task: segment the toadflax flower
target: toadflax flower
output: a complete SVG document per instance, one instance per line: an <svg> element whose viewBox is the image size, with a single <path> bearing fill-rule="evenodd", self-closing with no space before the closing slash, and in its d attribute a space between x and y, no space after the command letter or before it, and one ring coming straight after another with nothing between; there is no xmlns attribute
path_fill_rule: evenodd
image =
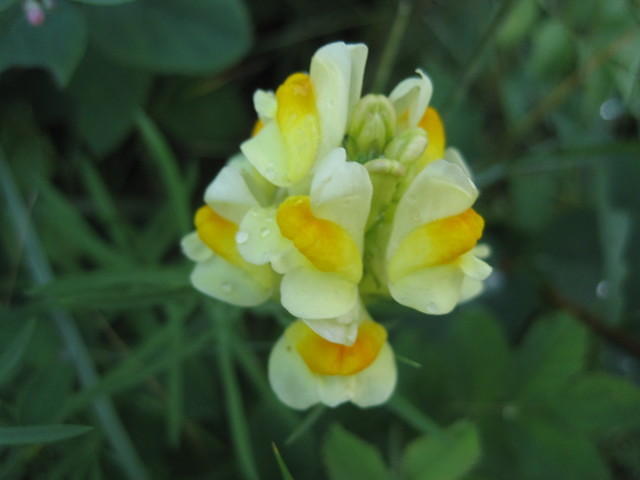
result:
<svg viewBox="0 0 640 480"><path fill-rule="evenodd" d="M307 321L312 328L332 341L346 344L354 342L356 332L351 326L358 316L358 286L363 272L362 257L365 225L369 212L372 194L372 186L366 169L358 163L347 162L345 149L339 148L333 150L322 160L313 177L308 193L286 196L273 208L253 208L244 218L240 226L240 238L239 251L247 260L256 264L270 263L277 272L283 275L280 290L282 305L293 315Z"/></svg>
<svg viewBox="0 0 640 480"><path fill-rule="evenodd" d="M268 201L275 190L261 178L242 156L237 156L230 161L210 184L205 193L205 205L198 209L194 218L196 230L186 235L182 241L182 248L185 255L197 263L191 275L192 285L201 292L220 300L240 306L252 306L260 304L270 297L277 283L276 274L267 266L251 264L239 254L236 243L238 224L250 208Z"/></svg>
<svg viewBox="0 0 640 480"><path fill-rule="evenodd" d="M306 408L318 402L333 406L349 401L361 406L378 405L390 397L396 382L395 360L384 327L370 319L365 304L377 296L390 297L401 304L429 314L443 314L480 293L492 268L482 260L488 255L488 247L479 244L485 221L473 208L479 193L458 150L446 146L445 128L438 112L430 106L433 84L423 71L400 82L389 94L361 94L367 47L336 42L320 48L312 58L309 73L293 73L273 92L258 89L253 99L258 118L251 137L241 144L240 153L225 166L205 191L205 204L195 214L195 230L182 240L183 251L196 265L190 278L196 289L212 297L241 306L255 306L273 297L297 319L276 343L269 360L269 380L278 397L292 408Z"/></svg>
<svg viewBox="0 0 640 480"><path fill-rule="evenodd" d="M396 367L393 352L387 341L387 332L383 326L373 321L363 312L364 317L360 324L358 337L354 345L348 346L330 342L317 334L301 321L297 321L290 325L274 347L269 358L268 372L270 384L280 400L292 408L303 409L320 402L333 407L348 401L362 407L374 406L385 402L393 392L396 382Z"/></svg>
<svg viewBox="0 0 640 480"><path fill-rule="evenodd" d="M317 159L321 158L334 148L341 146L345 132L350 109L360 97L365 66L368 50L364 44L347 45L343 42L336 42L320 48L313 56L309 73L296 73L288 77L275 93L258 90L253 99L259 118L255 136L241 144L241 150L260 173L273 184L282 187L290 186L302 180L309 174Z"/></svg>

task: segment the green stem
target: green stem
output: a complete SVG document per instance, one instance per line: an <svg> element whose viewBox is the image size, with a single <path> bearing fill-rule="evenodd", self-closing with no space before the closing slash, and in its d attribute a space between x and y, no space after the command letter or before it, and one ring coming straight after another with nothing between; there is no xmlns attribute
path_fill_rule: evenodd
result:
<svg viewBox="0 0 640 480"><path fill-rule="evenodd" d="M223 383L226 406L230 424L231 435L239 464L243 477L249 480L258 480L259 476L252 450L246 418L243 409L243 403L235 371L233 357L233 336L231 323L238 320L238 314L228 307L221 306L217 308L210 308L210 315L213 323L213 327L217 332L218 346L217 353L219 373Z"/></svg>
<svg viewBox="0 0 640 480"><path fill-rule="evenodd" d="M12 174L0 149L0 186L6 204L10 222L17 238L24 246L26 266L35 284L42 285L50 282L54 277L37 235L29 219L28 213L15 185ZM109 397L101 395L96 397L92 403L97 417L117 456L128 478L135 479L147 479L147 473L126 431L123 426ZM76 369L80 381L84 388L89 388L97 383L99 378L88 350L72 317L60 308L51 310L51 316L56 326Z"/></svg>
<svg viewBox="0 0 640 480"><path fill-rule="evenodd" d="M399 0L396 15L380 60L374 81L372 91L375 92L381 92L385 90L400 47L410 19L412 5L410 0Z"/></svg>
<svg viewBox="0 0 640 480"><path fill-rule="evenodd" d="M433 420L426 415L405 397L398 393L396 393L388 403L387 405L390 410L400 418L420 432L429 434L441 431L441 427Z"/></svg>
<svg viewBox="0 0 640 480"><path fill-rule="evenodd" d="M137 116L137 126L143 141L165 187L174 211L175 218L179 232L186 233L191 227L187 194L184 183L181 179L177 161L166 140L151 118L141 111Z"/></svg>

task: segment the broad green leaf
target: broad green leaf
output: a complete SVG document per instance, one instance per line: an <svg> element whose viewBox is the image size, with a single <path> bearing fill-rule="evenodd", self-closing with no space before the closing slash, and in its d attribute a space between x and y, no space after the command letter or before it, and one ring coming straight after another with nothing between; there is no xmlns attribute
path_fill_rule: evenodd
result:
<svg viewBox="0 0 640 480"><path fill-rule="evenodd" d="M584 435L534 416L527 418L513 426L511 441L515 448L519 471L512 477L521 480L606 480L611 478L609 470L599 454L597 449Z"/></svg>
<svg viewBox="0 0 640 480"><path fill-rule="evenodd" d="M239 60L248 50L251 40L249 19L243 4L236 0L138 0L131 3L107 7L86 7L91 35L102 50L116 59L128 65L158 72L192 74L217 72Z"/></svg>
<svg viewBox="0 0 640 480"><path fill-rule="evenodd" d="M26 323L22 329L15 334L13 341L9 344L3 347L2 353L0 355L0 386L10 380L16 369L19 365L28 346L34 330L35 324L35 320L31 320Z"/></svg>
<svg viewBox="0 0 640 480"><path fill-rule="evenodd" d="M47 69L52 73L58 84L65 85L68 81L81 58L86 45L86 27L84 19L76 8L64 1L59 1L55 8L47 12L47 16L43 24L37 27L30 25L18 6L7 12L0 19L0 72L12 67L39 67Z"/></svg>
<svg viewBox="0 0 640 480"><path fill-rule="evenodd" d="M235 83L223 87L212 85L205 80L174 80L160 93L153 112L159 123L170 134L203 154L212 155L228 155L236 150L238 145L249 133L249 129L256 115L250 110L245 97Z"/></svg>
<svg viewBox="0 0 640 480"><path fill-rule="evenodd" d="M0 11L4 10L11 6L13 4L17 2L19 0L0 0Z"/></svg>
<svg viewBox="0 0 640 480"><path fill-rule="evenodd" d="M517 0L517 2L503 22L496 35L496 40L498 45L506 49L514 48L520 42L530 33L533 25L536 21L540 14L540 8L535 0Z"/></svg>
<svg viewBox="0 0 640 480"><path fill-rule="evenodd" d="M331 480L384 480L389 478L389 474L380 454L376 448L346 430L337 423L330 427L322 449L324 461Z"/></svg>
<svg viewBox="0 0 640 480"><path fill-rule="evenodd" d="M40 425L36 426L0 427L0 446L35 445L33 444L50 443L60 441L75 437L86 433L94 428L90 426L74 425Z"/></svg>
<svg viewBox="0 0 640 480"><path fill-rule="evenodd" d="M640 428L640 388L621 378L605 374L588 374L576 379L559 392L557 397L553 399L553 407L557 410L559 417L568 424L588 434L599 436L604 436Z"/></svg>
<svg viewBox="0 0 640 480"><path fill-rule="evenodd" d="M68 85L68 92L73 101L74 116L76 128L95 154L102 156L113 150L131 130L134 124L134 115L145 100L150 82L149 74L125 67L110 60L98 51L92 49L87 52Z"/></svg>
<svg viewBox="0 0 640 480"><path fill-rule="evenodd" d="M460 421L439 433L435 433L421 437L409 444L404 454L403 463L407 476L411 480L453 480L460 479L470 471L479 460L481 453L479 436L475 425L467 421Z"/></svg>
<svg viewBox="0 0 640 480"><path fill-rule="evenodd" d="M448 347L453 361L450 362L452 375L451 381L455 383L456 387L454 395L472 404L485 405L498 401L505 391L510 360L509 348L503 333L491 314L478 311L466 311L453 319L453 329L450 343Z"/></svg>
<svg viewBox="0 0 640 480"><path fill-rule="evenodd" d="M537 396L548 396L557 395L557 390L564 386L567 381L583 369L587 345L587 337L585 329L574 319L569 315L564 313L558 313L540 319L534 324L518 352L516 358L518 393L521 399L530 395Z"/></svg>
<svg viewBox="0 0 640 480"><path fill-rule="evenodd" d="M551 18L544 21L534 33L533 38L533 50L530 56L529 62L533 71L542 78L555 77L565 75L570 72L576 62L577 55L573 37L564 24L555 18Z"/></svg>

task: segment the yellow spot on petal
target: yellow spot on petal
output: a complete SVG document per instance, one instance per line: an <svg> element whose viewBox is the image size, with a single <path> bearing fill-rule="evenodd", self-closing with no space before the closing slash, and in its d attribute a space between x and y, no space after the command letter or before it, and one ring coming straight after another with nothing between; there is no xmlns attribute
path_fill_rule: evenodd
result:
<svg viewBox="0 0 640 480"><path fill-rule="evenodd" d="M235 236L238 229L237 225L221 216L208 206L204 205L197 210L194 219L194 221L199 238L212 250L219 256L231 263L238 266L243 265L245 262L239 254L235 242Z"/></svg>
<svg viewBox="0 0 640 480"><path fill-rule="evenodd" d="M484 226L484 219L471 208L460 214L428 223L419 227L405 237L394 254L389 264L389 280L394 281L410 273L426 268L451 263L457 260L460 256L474 248L481 236Z"/></svg>
<svg viewBox="0 0 640 480"><path fill-rule="evenodd" d="M359 282L362 272L362 262L359 250L351 236L339 225L333 222L316 217L311 209L309 196L300 195L287 198L279 207L277 213L277 222L283 236L292 241L297 249L320 271L340 273L353 282Z"/></svg>
<svg viewBox="0 0 640 480"><path fill-rule="evenodd" d="M253 137L259 133L262 129L264 126L263 120L257 119L252 129L251 136Z"/></svg>
<svg viewBox="0 0 640 480"><path fill-rule="evenodd" d="M276 118L283 140L287 157L288 176L292 183L298 181L308 173L315 160L320 139L320 129L315 100L313 85L309 75L301 73L297 73L288 77L276 92L277 107Z"/></svg>
<svg viewBox="0 0 640 480"><path fill-rule="evenodd" d="M441 118L438 112L433 107L429 107L426 111L419 123L418 126L427 132L428 140L427 146L423 154L417 162L418 172L428 164L443 157L446 143L446 138L444 126Z"/></svg>
<svg viewBox="0 0 640 480"><path fill-rule="evenodd" d="M353 345L347 346L330 342L317 334L301 321L297 321L288 328L285 335L289 341L299 353L311 371L323 375L353 375L365 369L374 362L387 338L387 332L383 326L368 319L359 326L357 339Z"/></svg>

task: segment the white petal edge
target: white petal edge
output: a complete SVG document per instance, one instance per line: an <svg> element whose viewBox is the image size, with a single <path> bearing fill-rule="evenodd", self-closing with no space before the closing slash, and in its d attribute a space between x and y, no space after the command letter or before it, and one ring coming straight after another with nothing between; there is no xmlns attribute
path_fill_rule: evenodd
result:
<svg viewBox="0 0 640 480"><path fill-rule="evenodd" d="M445 150L444 159L460 167L464 174L470 178L473 178L472 172L458 149L454 147L450 147Z"/></svg>
<svg viewBox="0 0 640 480"><path fill-rule="evenodd" d="M350 346L354 344L357 338L359 325L367 318L366 314L360 300L358 301L351 310L341 316L335 318L321 319L302 319L315 333L331 342Z"/></svg>
<svg viewBox="0 0 640 480"><path fill-rule="evenodd" d="M269 382L278 399L288 406L295 409L305 409L319 402L318 383L317 377L308 367L293 345L288 342L284 333L272 349L268 363L268 374Z"/></svg>
<svg viewBox="0 0 640 480"><path fill-rule="evenodd" d="M335 273L317 271L313 269L301 268L285 273L281 283L281 303L293 316L310 320L323 319L342 316L351 310L358 300L357 286Z"/></svg>
<svg viewBox="0 0 640 480"><path fill-rule="evenodd" d="M406 110L408 113L408 121L405 127L415 127L421 119L432 97L433 87L430 78L421 70L417 68L418 77L410 77L400 82L390 93L389 98L393 103L399 118Z"/></svg>
<svg viewBox="0 0 640 480"><path fill-rule="evenodd" d="M335 42L319 48L311 59L310 75L314 90L321 130L321 141L318 152L320 158L332 149L340 145L344 136L346 129L349 105L351 74L351 54L345 42Z"/></svg>
<svg viewBox="0 0 640 480"><path fill-rule="evenodd" d="M397 378L397 371L394 353L390 345L386 342L382 347L375 361L368 367L355 375L354 388L352 392L351 399L353 403L361 407L372 407L386 402L390 397L395 389Z"/></svg>
<svg viewBox="0 0 640 480"><path fill-rule="evenodd" d="M364 166L355 162L346 162L346 152L342 147L331 151L322 162L312 180L310 197L313 212L316 216L336 223L345 229L361 250L363 246L364 229L369 213L373 191L372 184L368 172Z"/></svg>
<svg viewBox="0 0 640 480"><path fill-rule="evenodd" d="M348 49L351 57L351 70L349 94L349 115L353 108L360 98L361 97L363 81L368 53L368 47L362 43L356 44L347 44Z"/></svg>
<svg viewBox="0 0 640 480"><path fill-rule="evenodd" d="M197 263L191 275L191 282L197 290L212 297L238 306L247 307L259 305L268 299L271 295L276 282L275 275L270 282L268 271L250 272L235 266L220 257L213 255L209 260ZM256 267L257 269L269 267ZM261 281L255 279L259 276Z"/></svg>
<svg viewBox="0 0 640 480"><path fill-rule="evenodd" d="M256 199L247 184L243 175L243 169L235 162L231 162L222 168L214 180L210 183L205 192L204 199L207 204L220 215L233 222L239 224L248 210L259 205Z"/></svg>
<svg viewBox="0 0 640 480"><path fill-rule="evenodd" d="M261 121L272 120L275 117L277 109L277 101L274 92L259 89L254 92L253 99L253 104L256 112Z"/></svg>
<svg viewBox="0 0 640 480"><path fill-rule="evenodd" d="M387 251L387 258L391 257L404 237L415 229L427 223L461 213L471 207L477 198L478 190L468 176L466 176L460 167L445 160L438 160L428 165L417 175L398 203Z"/></svg>
<svg viewBox="0 0 640 480"><path fill-rule="evenodd" d="M389 283L389 289L392 297L401 304L427 314L439 315L451 312L461 298L461 291L464 274L458 266L449 264L424 269L405 276L393 283Z"/></svg>
<svg viewBox="0 0 640 480"><path fill-rule="evenodd" d="M182 250L186 257L193 261L198 262L204 261L210 258L214 254L202 241L196 231L194 231L182 237L181 244Z"/></svg>

